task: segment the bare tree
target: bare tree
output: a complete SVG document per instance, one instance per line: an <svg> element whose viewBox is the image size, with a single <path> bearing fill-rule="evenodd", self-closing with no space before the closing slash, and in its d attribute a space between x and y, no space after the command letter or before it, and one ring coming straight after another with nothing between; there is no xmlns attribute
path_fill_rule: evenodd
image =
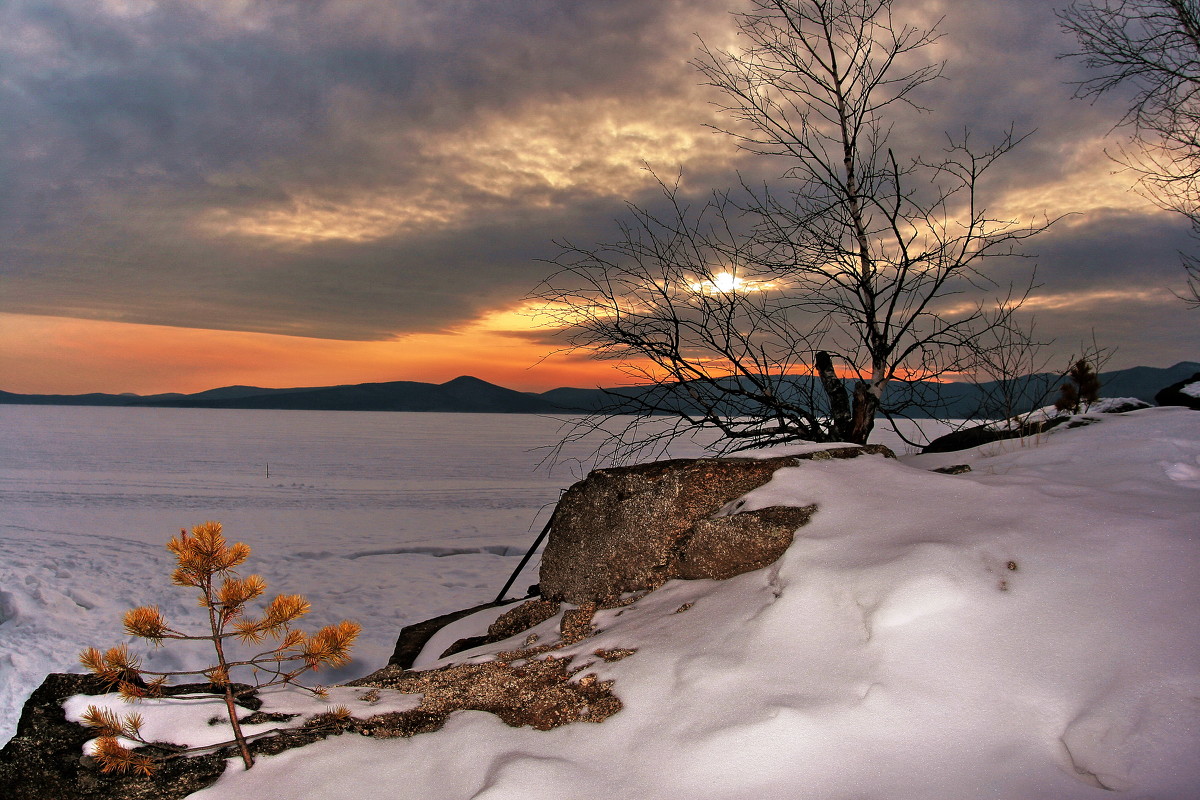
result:
<svg viewBox="0 0 1200 800"><path fill-rule="evenodd" d="M699 207L686 204L677 183L663 185L663 212L632 205L619 242L595 246L564 245L555 272L535 292L553 326L564 328L571 347L616 360L649 389L623 391L608 412L674 414L681 429L715 428L727 450L795 440L866 442L878 412L902 412L911 399L894 390L895 407L884 406L884 389L961 370L995 318L985 313L985 295L1000 288L981 271L986 259L1014 254L1017 245L1048 226L989 217L976 190L984 174L1020 141L1010 130L992 145L977 150L966 136L948 142L938 157L899 155L890 142L894 115L919 108L914 93L941 74L940 64L919 63L919 51L936 41L939 34L894 20L890 0L752 0L752 12L736 14L740 49L726 52L703 46L695 66L726 97L727 132L745 150L786 163L778 182L717 193ZM1012 323L1011 305L1001 321Z"/></svg>
<svg viewBox="0 0 1200 800"><path fill-rule="evenodd" d="M1117 125L1129 126L1135 147L1123 149L1113 158L1137 173L1144 195L1157 204L1185 216L1191 223L1193 236L1200 238L1200 4L1195 0L1096 0L1073 3L1058 14L1063 27L1076 36L1081 50L1067 55L1081 58L1097 75L1078 84L1077 95L1094 98L1119 89L1130 89L1134 92L1128 110ZM1200 261L1186 253L1181 257L1188 279L1187 292L1179 296L1193 308L1200 308Z"/></svg>
<svg viewBox="0 0 1200 800"><path fill-rule="evenodd" d="M1056 385L1057 374L1046 372L1052 361L1052 356L1042 354L1049 342L1038 339L1034 320L1024 324L1012 324L1001 307L981 334L970 373L970 381L975 387L979 397L979 405L973 416L1001 421L1007 431L1019 428L1023 422L1020 416L1043 405Z"/></svg>

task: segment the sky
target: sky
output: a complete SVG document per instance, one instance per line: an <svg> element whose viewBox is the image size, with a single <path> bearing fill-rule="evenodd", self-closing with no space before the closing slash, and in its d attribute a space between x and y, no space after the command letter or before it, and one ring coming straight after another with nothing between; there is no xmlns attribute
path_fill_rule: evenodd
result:
<svg viewBox="0 0 1200 800"><path fill-rule="evenodd" d="M737 150L732 139L713 132L716 98L691 64L700 41L730 47L737 0L207 0L9 0L0 5L0 370L0 390L41 393L198 391L223 385L304 386L396 380L443 382L465 373L522 390L619 384L612 366L561 353L526 312L528 295L549 273L560 242L611 242L629 203L653 204L659 190L651 173L682 175L684 192L699 198L744 176L771 177L783 169ZM1045 0L900 0L902 13L943 21L929 58L946 61L945 75L920 98L933 112L902 125L904 154L938 154L948 130L992 141L1010 127L1033 134L1001 163L984 188L988 207L1016 218L1068 215L1027 248L1041 285L1026 307L1036 314L1037 330L1064 357L1092 340L1115 351L1108 368L1200 359L1197 316L1171 293L1184 285L1177 252L1192 246L1185 223L1129 190L1132 179L1104 155L1121 145L1122 96L1091 103L1071 97L1083 66L1055 57L1073 46Z"/></svg>

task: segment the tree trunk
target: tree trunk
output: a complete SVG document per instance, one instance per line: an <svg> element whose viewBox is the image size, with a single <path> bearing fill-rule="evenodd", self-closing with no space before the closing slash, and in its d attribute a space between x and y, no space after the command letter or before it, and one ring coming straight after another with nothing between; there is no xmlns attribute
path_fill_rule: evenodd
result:
<svg viewBox="0 0 1200 800"><path fill-rule="evenodd" d="M836 439L854 443L850 438L854 426L849 399L844 383L836 375L830 355L824 351L818 351L815 357L815 366L819 375L829 403L832 422L832 433Z"/></svg>
<svg viewBox="0 0 1200 800"><path fill-rule="evenodd" d="M872 389L871 384L864 381L859 381L855 384L854 393L853 417L846 441L855 444L865 444L873 428L875 415L880 405L880 398Z"/></svg>

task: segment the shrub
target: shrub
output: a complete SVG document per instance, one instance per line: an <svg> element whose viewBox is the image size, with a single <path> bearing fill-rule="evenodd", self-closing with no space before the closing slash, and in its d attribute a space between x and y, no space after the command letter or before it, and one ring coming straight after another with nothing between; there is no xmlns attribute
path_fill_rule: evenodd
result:
<svg viewBox="0 0 1200 800"><path fill-rule="evenodd" d="M1069 381L1060 387L1060 394L1055 403L1055 408L1060 411L1066 411L1077 414L1084 408L1088 407L1098 399L1101 386L1099 378L1087 360L1079 359L1068 372Z"/></svg>
<svg viewBox="0 0 1200 800"><path fill-rule="evenodd" d="M209 641L215 650L216 663L202 670L161 672L140 669L140 662L123 643L104 652L89 647L81 654L80 662L126 698L161 697L169 679L185 676L203 677L213 688L213 694L224 698L234 739L227 744L236 744L247 769L254 763L236 713L236 699L270 685L289 684L304 672L347 663L351 647L362 626L348 620L325 627L310 636L290 625L311 609L302 595L278 595L269 602L261 617L246 616L245 604L265 594L266 582L259 574L239 578L235 569L246 561L251 549L244 543L227 544L220 523L208 521L172 538L166 546L178 559L171 577L174 584L200 590L199 605L207 611L208 631L194 636L172 627L154 605L134 608L124 614L124 631L160 646L167 640ZM99 732L94 755L104 772L139 772L150 775L156 761L189 752L188 748L171 748L158 756L136 752L120 744L119 737L162 750L141 737L142 718L137 714L119 715L93 705L89 707L82 721ZM252 646L270 638L278 643L247 658L230 660L224 644L233 637ZM234 669L250 670L254 684L236 687L230 675ZM323 689L309 689L320 697Z"/></svg>

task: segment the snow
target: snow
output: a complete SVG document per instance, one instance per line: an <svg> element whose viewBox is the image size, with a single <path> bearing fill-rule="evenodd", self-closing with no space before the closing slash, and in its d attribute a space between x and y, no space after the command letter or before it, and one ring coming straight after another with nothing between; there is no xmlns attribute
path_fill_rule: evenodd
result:
<svg viewBox="0 0 1200 800"><path fill-rule="evenodd" d="M193 798L394 798L400 785L408 796L434 798L836 798L937 800L1122 797L1185 800L1200 782L1200 441L1200 417L1184 408L1165 408L1094 417L1092 424L952 454L804 462L746 496L748 508L816 502L820 509L777 564L727 581L674 581L627 607L598 613L598 635L557 651L613 683L625 708L600 724L578 723L545 732L513 728L482 712L457 712L441 731L407 739L375 740L347 734L259 760L248 772L234 758L219 781ZM152 552L174 528L212 516L256 549L250 563L278 591L303 591L323 614L312 626L349 616L367 627L356 674L384 662L401 624L489 599L535 534L537 510L565 484L551 476L519 478L493 448L492 435L531 442L554 438L546 420L454 419L462 449L436 443L430 420L409 431L388 431L404 420L323 417L323 445L308 451L322 463L271 484L231 479L217 457L208 474L173 477L97 458L93 472L65 470L46 455L0 469L0 614L4 686L32 690L37 672L64 667L80 646L117 643L120 613L129 606L157 601L168 616L190 614L191 598L166 602L165 555ZM415 458L411 437L426 432L429 463L410 474L319 476L330 465L363 456L338 437L380 437L382 452ZM493 610L457 622L422 652L418 667L489 657L513 641L438 659L449 639L480 632L500 612ZM225 448L245 453L244 437L275 424L267 414L243 429L239 411L193 437L193 449L226 428ZM273 693L270 708L313 714L328 708L295 689ZM162 718L176 741L191 741L212 710ZM609 664L588 655L608 648L636 648L636 654ZM359 694L336 699L358 716L374 713ZM199 496L216 505L227 494L243 499L214 511L179 499ZM952 477L928 470L963 462L973 471ZM535 627L544 642L554 637L556 619ZM440 494L426 516L416 510L429 493ZM73 492L91 500L76 510ZM186 417L191 430L209 417ZM163 711L138 707L148 720ZM290 481L311 487L291 494Z"/></svg>
<svg viewBox="0 0 1200 800"><path fill-rule="evenodd" d="M204 752L204 748L228 743L232 736L228 723L229 716L223 698L210 695L183 695L168 699L143 699L132 705L115 693L98 697L78 694L63 703L66 719L80 722L91 705L107 710L121 717L133 711L140 713L145 721L141 728L141 735L147 742L168 741ZM419 705L420 696L406 695L394 690L345 687L329 687L326 700L318 699L309 692L290 686L276 686L262 690L258 696L263 702L260 712L299 715L293 719L282 722L243 723L242 730L248 739L276 729L300 728L306 718L329 711L333 707L345 707L355 717L364 719L376 714L411 710ZM122 738L124 746L136 748L138 743ZM90 750L91 741L85 749Z"/></svg>
<svg viewBox="0 0 1200 800"><path fill-rule="evenodd" d="M1184 385L1180 390L1184 394L1191 397L1200 397L1200 381L1195 381Z"/></svg>
<svg viewBox="0 0 1200 800"><path fill-rule="evenodd" d="M1089 403L1083 402L1081 414L1071 414L1052 405L1041 407L1018 415L1010 419L994 421L988 424L991 429L1006 430L1016 429L1020 425L1039 423L1062 417L1065 422L1083 419L1089 415L1117 413L1127 409L1145 407L1146 403L1138 398L1124 397L1107 398L1103 397Z"/></svg>
<svg viewBox="0 0 1200 800"><path fill-rule="evenodd" d="M537 466L560 436L561 419L522 415L141 409L0 405L0 744L13 735L23 702L49 672L79 671L78 654L86 646L106 647L130 639L122 633L121 616L131 607L157 604L169 621L185 626L195 620L195 598L168 581L173 562L164 544L181 529L211 519L220 520L230 541L245 541L253 550L246 567L267 579L269 595L301 592L314 606L301 627L309 631L349 618L365 626L348 667L316 675L312 682L340 682L365 675L388 661L403 626L493 600L541 530L561 491L578 477L566 468L547 473ZM148 650L144 663L149 669L176 670L208 666L209 658L200 646ZM520 596L537 578L535 558L514 584L511 596ZM584 440L563 455L586 461L594 445ZM700 446L683 444L672 455L701 455Z"/></svg>

